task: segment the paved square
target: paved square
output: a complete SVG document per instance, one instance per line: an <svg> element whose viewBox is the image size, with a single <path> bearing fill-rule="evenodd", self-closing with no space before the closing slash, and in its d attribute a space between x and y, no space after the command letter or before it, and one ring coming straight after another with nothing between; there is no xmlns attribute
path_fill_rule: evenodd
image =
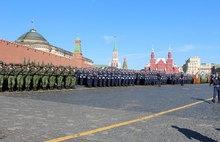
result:
<svg viewBox="0 0 220 142"><path fill-rule="evenodd" d="M166 141L187 141L209 141L211 142L220 141L220 104L216 103L214 104L208 99L212 97L213 88L204 83L197 85L187 85L183 86L175 85L174 86L168 85L160 87L152 86L111 87L107 88L83 88L78 86L76 90L72 90L35 92L28 92L0 93L0 141L5 142L12 142L16 141L29 142L56 141L60 139L65 139L69 142L127 142ZM196 104L189 106L186 105L196 103Z"/></svg>

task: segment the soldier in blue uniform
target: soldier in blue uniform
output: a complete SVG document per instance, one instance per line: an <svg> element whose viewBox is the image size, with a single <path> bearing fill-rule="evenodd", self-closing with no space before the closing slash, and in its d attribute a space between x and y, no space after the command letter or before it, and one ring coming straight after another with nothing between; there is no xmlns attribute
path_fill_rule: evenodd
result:
<svg viewBox="0 0 220 142"><path fill-rule="evenodd" d="M94 87L97 87L98 83L98 74L96 70L95 70L93 74L94 78L94 85L93 83Z"/></svg>
<svg viewBox="0 0 220 142"><path fill-rule="evenodd" d="M124 70L121 74L122 87L123 86L125 86L125 72Z"/></svg>
<svg viewBox="0 0 220 142"><path fill-rule="evenodd" d="M103 77L102 79L103 75L101 69L99 69L98 73L98 77L99 87L102 87L102 81Z"/></svg>
<svg viewBox="0 0 220 142"><path fill-rule="evenodd" d="M119 71L118 74L118 86L121 86L121 71Z"/></svg>
<svg viewBox="0 0 220 142"><path fill-rule="evenodd" d="M107 86L110 87L111 83L111 73L109 69L107 71Z"/></svg>
<svg viewBox="0 0 220 142"><path fill-rule="evenodd" d="M128 86L131 86L132 78L132 74L129 70L128 73L128 80L129 78L128 82Z"/></svg>
<svg viewBox="0 0 220 142"><path fill-rule="evenodd" d="M176 81L176 77L175 74L171 74L171 85L175 85Z"/></svg>
<svg viewBox="0 0 220 142"><path fill-rule="evenodd" d="M112 69L111 74L111 86L114 86L115 78L114 71Z"/></svg>
<svg viewBox="0 0 220 142"><path fill-rule="evenodd" d="M211 101L214 103L215 103L215 101L217 93L218 93L218 103L220 103L220 91L219 93L220 89L220 79L218 73L216 73L215 77L212 78L213 82L214 89L213 92L213 97Z"/></svg>
<svg viewBox="0 0 220 142"><path fill-rule="evenodd" d="M106 87L107 77L107 72L105 68L103 71L103 86Z"/></svg>
<svg viewBox="0 0 220 142"><path fill-rule="evenodd" d="M93 74L92 70L90 70L88 71L87 80L87 85L88 87L92 87L92 80Z"/></svg>
<svg viewBox="0 0 220 142"><path fill-rule="evenodd" d="M82 85L83 85L83 75L84 77L83 73L84 74L82 69L81 68L78 72L79 76L79 84Z"/></svg>
<svg viewBox="0 0 220 142"><path fill-rule="evenodd" d="M184 75L182 71L180 77L181 81L180 79L181 83L181 86L184 86Z"/></svg>
<svg viewBox="0 0 220 142"><path fill-rule="evenodd" d="M114 75L115 75L114 79L115 77L115 80L114 83L115 81L114 85L117 86L118 86L118 71L115 71Z"/></svg>
<svg viewBox="0 0 220 142"><path fill-rule="evenodd" d="M133 87L135 85L136 75L133 71L132 75L132 79L131 84Z"/></svg>
<svg viewBox="0 0 220 142"><path fill-rule="evenodd" d="M159 72L157 74L157 83L160 88L161 86L161 76Z"/></svg>
<svg viewBox="0 0 220 142"><path fill-rule="evenodd" d="M129 79L129 75L127 71L125 73L125 86L128 86Z"/></svg>
<svg viewBox="0 0 220 142"><path fill-rule="evenodd" d="M147 73L147 85L151 85L151 80L150 75L151 74Z"/></svg>
<svg viewBox="0 0 220 142"><path fill-rule="evenodd" d="M135 84L138 85L140 85L140 72L137 72L136 75L136 80Z"/></svg>

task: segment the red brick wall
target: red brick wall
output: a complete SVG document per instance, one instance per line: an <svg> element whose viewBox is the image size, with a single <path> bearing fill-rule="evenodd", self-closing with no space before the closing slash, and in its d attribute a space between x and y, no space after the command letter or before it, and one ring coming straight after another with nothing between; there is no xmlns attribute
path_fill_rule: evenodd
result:
<svg viewBox="0 0 220 142"><path fill-rule="evenodd" d="M15 43L0 39L0 60L6 63L12 62L13 63L23 63L25 57L27 63L30 58L31 63L32 61L36 63L40 62L39 63L41 64L43 60L44 62L44 64L53 63L53 65L63 65L65 66L70 65L80 67L87 67L91 65L84 64L84 60L81 55L81 58L68 58L56 55L50 53L35 49L25 46L20 45Z"/></svg>

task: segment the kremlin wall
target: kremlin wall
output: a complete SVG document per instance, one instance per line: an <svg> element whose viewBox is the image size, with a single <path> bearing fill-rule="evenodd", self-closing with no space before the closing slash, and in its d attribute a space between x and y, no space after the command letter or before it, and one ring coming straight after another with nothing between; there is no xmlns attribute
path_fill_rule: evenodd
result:
<svg viewBox="0 0 220 142"><path fill-rule="evenodd" d="M95 67L92 60L83 56L81 46L81 40L77 37L74 44L74 51L70 52L58 47L52 45L40 34L36 30L32 28L27 32L21 35L15 42L11 42L6 40L0 39L0 61L3 61L5 63L21 63L28 62L38 64L42 65L42 63L51 65L52 64L58 66L60 65L65 66L74 66L79 68L84 67ZM151 58L149 64L145 65L145 70L150 70L165 71L169 73L178 73L179 71L177 65L173 62L171 51L169 47L167 62L164 58L159 58L155 61L154 50L152 47ZM116 35L115 38L113 50L112 57L111 67L120 68L120 64L118 58L118 52L117 48ZM127 69L127 63L125 57L122 69Z"/></svg>
<svg viewBox="0 0 220 142"><path fill-rule="evenodd" d="M77 38L74 45L74 52L72 53L57 47L51 45L47 42L45 38L36 32L36 30L32 29L31 28L30 32L25 33L14 42L11 42L6 40L0 39L0 60L4 62L5 63L22 63L25 61L24 60L36 63L40 63L40 65L43 61L46 66L46 64L61 65L66 66L87 67L94 67L93 65L93 61L87 58L82 56L81 43L80 39L77 36Z"/></svg>

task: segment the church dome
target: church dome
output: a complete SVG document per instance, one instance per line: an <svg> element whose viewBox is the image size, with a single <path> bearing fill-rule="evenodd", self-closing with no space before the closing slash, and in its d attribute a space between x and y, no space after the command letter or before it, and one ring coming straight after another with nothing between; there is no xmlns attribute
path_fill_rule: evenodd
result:
<svg viewBox="0 0 220 142"><path fill-rule="evenodd" d="M41 34L37 33L35 29L31 29L30 31L24 34L18 38L15 42L21 44L25 45L40 44L49 45L49 43Z"/></svg>

